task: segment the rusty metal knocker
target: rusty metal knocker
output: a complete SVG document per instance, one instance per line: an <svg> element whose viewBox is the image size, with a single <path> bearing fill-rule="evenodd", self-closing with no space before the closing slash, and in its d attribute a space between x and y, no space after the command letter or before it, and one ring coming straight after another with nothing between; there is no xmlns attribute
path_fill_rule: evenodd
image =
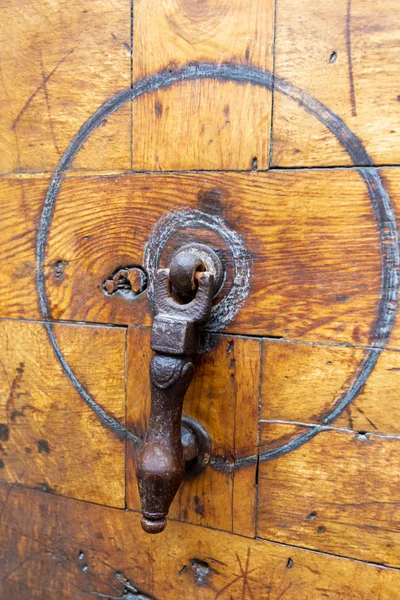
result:
<svg viewBox="0 0 400 600"><path fill-rule="evenodd" d="M158 533L164 529L169 508L184 478L188 466L192 473L201 471L207 463L210 451L210 443L206 432L196 421L182 417L183 400L194 375L194 365L191 357L197 352L198 328L210 319L213 299L218 293L224 278L223 266L217 252L202 244L189 244L181 248L172 256L167 269L158 269L155 279L153 306L154 317L150 345L155 352L150 364L151 408L149 424L138 457L136 470L142 509L142 528L149 533Z"/></svg>

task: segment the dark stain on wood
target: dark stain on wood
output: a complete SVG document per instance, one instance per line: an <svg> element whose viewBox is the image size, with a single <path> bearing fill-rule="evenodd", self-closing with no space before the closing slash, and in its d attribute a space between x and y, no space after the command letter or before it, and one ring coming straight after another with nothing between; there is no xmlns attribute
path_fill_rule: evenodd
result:
<svg viewBox="0 0 400 600"><path fill-rule="evenodd" d="M50 452L50 448L47 440L42 439L37 442L38 451L41 455L42 453L46 454L49 454Z"/></svg>
<svg viewBox="0 0 400 600"><path fill-rule="evenodd" d="M202 517L203 517L205 513L205 509L204 502L202 502L200 498L196 495L194 496L194 500L195 510L196 514L198 514Z"/></svg>
<svg viewBox="0 0 400 600"><path fill-rule="evenodd" d="M9 440L9 429L8 425L4 424L5 423L0 423L0 440L6 442Z"/></svg>
<svg viewBox="0 0 400 600"><path fill-rule="evenodd" d="M162 104L158 98L155 102L155 112L156 116L160 118L161 117L163 112L163 108Z"/></svg>
<svg viewBox="0 0 400 600"><path fill-rule="evenodd" d="M219 215L223 213L224 207L224 201L225 191L221 189L217 188L214 188L206 190L201 190L198 194L198 209L209 214L214 214Z"/></svg>

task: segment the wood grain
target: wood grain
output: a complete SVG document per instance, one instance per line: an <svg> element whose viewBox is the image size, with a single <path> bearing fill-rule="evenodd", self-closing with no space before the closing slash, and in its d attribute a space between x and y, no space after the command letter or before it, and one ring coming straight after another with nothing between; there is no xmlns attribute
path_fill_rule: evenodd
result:
<svg viewBox="0 0 400 600"><path fill-rule="evenodd" d="M205 427L212 440L212 454L227 465L244 456L256 454L258 445L258 395L260 371L260 344L258 340L220 336L214 339L215 348L197 361L195 376L185 398L184 413L197 420ZM231 469L218 470L208 467L201 475L187 478L181 487L171 507L170 518L182 521L235 532L252 537L255 535L256 463L234 473ZM128 332L127 375L127 425L140 433L146 429L150 406L149 365L151 356L150 343L150 331L131 327ZM127 481L127 508L140 510L135 470L136 448L132 442L128 442Z"/></svg>
<svg viewBox="0 0 400 600"><path fill-rule="evenodd" d="M271 113L271 92L250 86L212 81L195 81L176 85L170 89L157 92L139 99L133 106L133 169L157 171L205 169L230 169L251 170L254 166L264 170L268 166ZM254 0L247 2L240 0L213 0L203 3L192 0L167 0L161 4L155 1L139 0L134 3L134 76L135 80L165 69L174 69L191 62L234 63L254 66L271 71L274 22L274 0Z"/></svg>
<svg viewBox="0 0 400 600"><path fill-rule="evenodd" d="M344 391L348 390L358 371L366 351L360 348L344 348L327 346L291 343L270 340L263 342L263 374L261 420L280 420L313 424L318 423L333 409ZM395 351L385 351L380 355L372 372L348 407L334 422L334 426L364 432L400 435L400 411L398 399L398 393L400 381L400 354Z"/></svg>
<svg viewBox="0 0 400 600"><path fill-rule="evenodd" d="M279 0L276 4L276 35L275 72L278 77L285 79L323 103L344 121L349 128L358 136L375 164L400 164L400 153L397 142L400 129L398 74L400 64L398 33L400 6L396 0L368 3L356 0L341 0L335 3L325 0L316 3L311 0L301 0L295 3L290 0ZM296 102L276 92L274 96L273 153L273 166L293 166L350 165L352 161L333 135L315 118Z"/></svg>
<svg viewBox="0 0 400 600"><path fill-rule="evenodd" d="M363 600L395 600L399 586L399 571L260 541L179 523L170 523L166 531L158 536L149 536L141 530L138 514L16 488L0 487L1 516L0 561L1 572L0 591L2 597L23 600L84 599L92 597L119 598L137 597L146 600L174 600L183 596L189 600L208 599L279 600L283 598L305 600L342 599Z"/></svg>
<svg viewBox="0 0 400 600"><path fill-rule="evenodd" d="M0 36L1 69L0 74L0 172L5 173L25 171L49 171L54 170L63 153L79 129L98 107L120 90L130 85L130 0L94 0L86 7L78 0L53 2L34 0L27 5L12 0L1 3L0 12L1 31ZM90 139L75 161L72 168L95 170L130 170L130 139L131 135L130 106L127 105L111 117Z"/></svg>
<svg viewBox="0 0 400 600"><path fill-rule="evenodd" d="M252 0L91 0L0 2L0 213L2 217L0 303L0 597L9 600L114 598L220 600L400 600L399 503L400 411L398 400L400 368L400 323L396 316L399 267L396 214L400 214L400 168L371 169L370 165L399 165L399 2ZM196 374L183 410L204 425L212 439L211 463L199 477L186 479L172 505L167 530L155 537L141 530L135 471L137 445L146 427L149 412L150 310L140 274L147 242L163 244L154 226L173 211L188 213L195 210L218 223L214 228L177 226L162 252L160 267L177 247L192 239L219 247L228 271L220 299L229 291L234 271L231 247L220 239L223 224L243 240L246 268L252 269L249 294L229 327L206 337L211 351L196 358ZM164 77L199 63L241 67L242 83L205 78L175 83L125 104L96 128L47 193L53 172L80 128L101 105L137 81L164 70ZM275 92L243 82L256 68L264 72ZM351 389L354 397L335 419L326 419ZM118 279L124 271L137 284L133 293ZM295 439L308 436L308 442L295 448ZM288 169L288 167L332 167L336 169Z"/></svg>
<svg viewBox="0 0 400 600"><path fill-rule="evenodd" d="M53 352L43 324L0 321L0 481L40 488L54 493L114 506L123 507L125 491L124 472L124 445L115 435L102 425L95 414L84 402L63 372ZM104 409L123 423L125 418L124 375L125 330L84 326L54 325L54 333L67 361L78 379Z"/></svg>
<svg viewBox="0 0 400 600"><path fill-rule="evenodd" d="M340 555L395 566L400 565L399 544L399 514L398 491L400 482L398 468L400 448L400 438L381 437L376 435L362 435L340 431L324 431L297 450L270 461L260 462L259 478L258 535L267 539ZM272 448L282 436L306 431L306 427L272 423L261 426L261 451Z"/></svg>
<svg viewBox="0 0 400 600"><path fill-rule="evenodd" d="M240 174L225 173L91 177L69 177L65 179L54 212L44 269L52 318L120 324L151 325L146 293L131 302L119 294L106 296L101 285L118 267L143 263L143 249L159 219L174 210L198 209L223 219L229 228L238 232L253 260L250 294L228 331L243 334L282 337L292 339L365 345L371 344L371 332L379 307L382 273L378 230L365 185L356 171L337 170L333 171L296 171ZM2 250L6 257L0 282L1 316L35 318L39 317L34 286L35 235L47 183L39 177L30 179L6 178L1 181L0 199L4 210L4 236L1 241ZM162 256L163 264L174 247L192 239L222 246L218 235L203 229L190 229L173 234ZM394 204L400 191L400 171L395 169L381 171ZM396 323L388 345L400 347L399 327ZM227 287L232 266L229 251L223 243L228 273Z"/></svg>
<svg viewBox="0 0 400 600"><path fill-rule="evenodd" d="M49 182L49 178L41 176L37 178L26 178L18 176L14 177L0 178L0 202L3 227L0 239L0 251L3 261L3 267L0 279L0 305L1 317L19 317L36 319L40 318L38 299L35 280L36 265L35 254L36 239L41 207Z"/></svg>

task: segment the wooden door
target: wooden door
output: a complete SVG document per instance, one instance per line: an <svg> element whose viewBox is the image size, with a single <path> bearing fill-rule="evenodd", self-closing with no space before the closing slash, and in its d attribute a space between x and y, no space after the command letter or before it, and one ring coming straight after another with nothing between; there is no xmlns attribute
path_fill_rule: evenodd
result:
<svg viewBox="0 0 400 600"><path fill-rule="evenodd" d="M397 220L400 185L400 40L400 6L397 1L259 0L68 0L7 0L0 3L0 199L1 203L0 350L0 596L1 600L134 599L309 600L326 599L395 600L400 597L400 325L397 315L400 259ZM228 263L228 279L241 259L241 306L209 336L211 351L201 356L185 402L185 412L201 422L212 438L212 457L203 474L185 481L172 505L167 530L154 537L142 531L135 473L136 454L148 419L151 314L142 274L151 261L167 225L170 235L163 245L166 254L190 238L220 244L222 232L233 232L244 249Z"/></svg>

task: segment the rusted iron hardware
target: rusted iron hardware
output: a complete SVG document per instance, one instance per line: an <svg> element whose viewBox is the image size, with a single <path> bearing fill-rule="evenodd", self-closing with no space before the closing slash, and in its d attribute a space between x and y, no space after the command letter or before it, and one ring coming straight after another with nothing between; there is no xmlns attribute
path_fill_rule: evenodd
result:
<svg viewBox="0 0 400 600"><path fill-rule="evenodd" d="M191 357L197 351L197 327L209 320L214 296L221 283L222 266L218 264L218 273L214 264L210 267L214 273L207 270L207 256L185 246L173 256L168 269L160 269L156 272L153 304L154 318L151 337L151 346L155 353L150 365L151 405L150 419L137 462L137 476L143 516L141 525L148 533L158 533L164 529L169 508L184 478L186 465L193 464L198 472L203 467L209 454L208 435L187 418L182 429L182 412L184 397L194 375L194 365ZM181 303L174 293L187 301Z"/></svg>

